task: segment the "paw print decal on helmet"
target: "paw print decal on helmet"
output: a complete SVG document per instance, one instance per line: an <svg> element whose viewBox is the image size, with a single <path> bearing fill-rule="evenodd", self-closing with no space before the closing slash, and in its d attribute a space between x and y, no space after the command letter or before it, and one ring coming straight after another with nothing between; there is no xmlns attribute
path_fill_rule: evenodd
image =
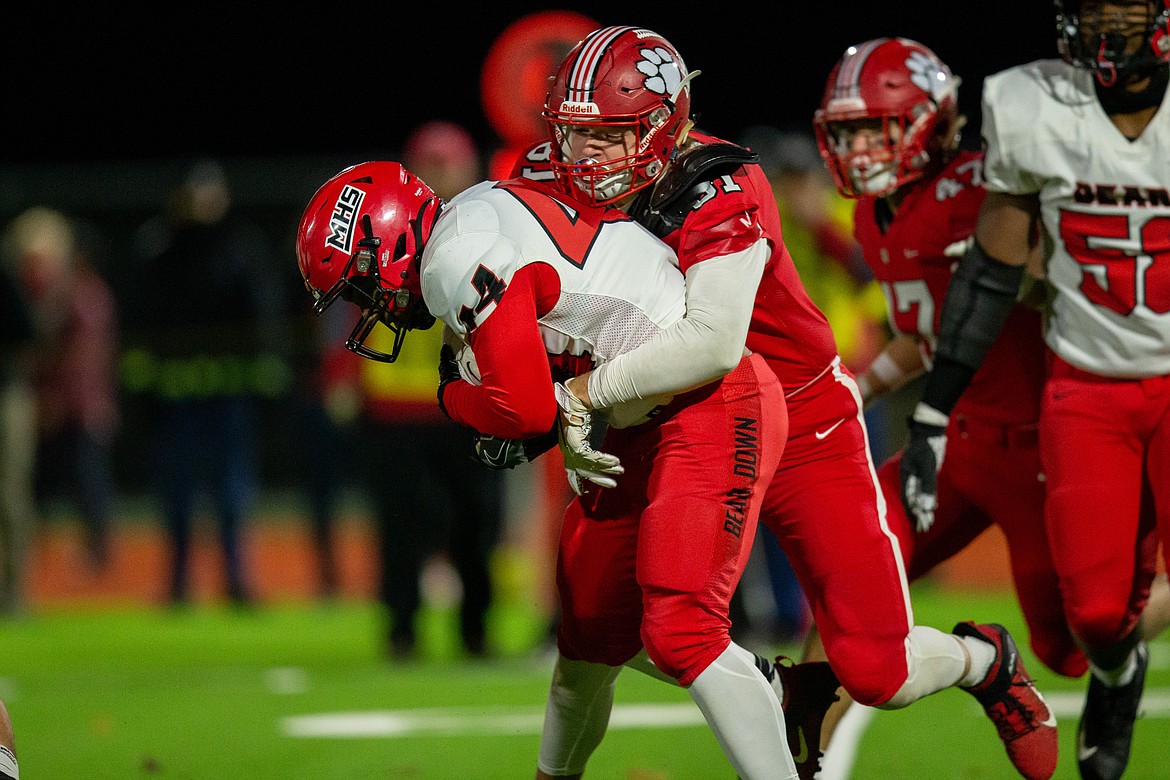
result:
<svg viewBox="0 0 1170 780"><path fill-rule="evenodd" d="M911 81L934 99L938 101L952 90L954 85L938 61L921 52L914 51L906 61L906 66L911 75Z"/></svg>
<svg viewBox="0 0 1170 780"><path fill-rule="evenodd" d="M642 49L640 53L642 58L636 65L637 70L646 76L644 83L645 87L652 92L673 98L676 91L683 82L685 76L679 64L674 60L670 51L660 47Z"/></svg>

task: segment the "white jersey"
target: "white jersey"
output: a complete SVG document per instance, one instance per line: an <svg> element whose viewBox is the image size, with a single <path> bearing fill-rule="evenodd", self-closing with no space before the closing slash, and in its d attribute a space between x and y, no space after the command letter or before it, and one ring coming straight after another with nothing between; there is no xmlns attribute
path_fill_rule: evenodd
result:
<svg viewBox="0 0 1170 780"><path fill-rule="evenodd" d="M490 318L501 293L519 269L533 263L546 263L559 273L561 292L555 305L537 320L548 355L589 356L595 367L646 342L685 315L684 280L673 251L641 226L615 210L582 212L577 206L532 183L513 184L488 181L474 186L452 199L435 224L421 259L421 285L428 309L466 341L468 332ZM643 410L669 399L661 398L638 404Z"/></svg>
<svg viewBox="0 0 1170 780"><path fill-rule="evenodd" d="M984 174L988 191L1039 196L1042 222L1051 245L1046 272L1057 293L1045 329L1046 342L1059 356L1074 366L1099 375L1136 378L1170 374L1170 97L1165 101L1141 136L1132 142L1121 134L1097 101L1090 73L1058 60L1043 60L1005 70L986 79L983 94L982 133L987 146Z"/></svg>

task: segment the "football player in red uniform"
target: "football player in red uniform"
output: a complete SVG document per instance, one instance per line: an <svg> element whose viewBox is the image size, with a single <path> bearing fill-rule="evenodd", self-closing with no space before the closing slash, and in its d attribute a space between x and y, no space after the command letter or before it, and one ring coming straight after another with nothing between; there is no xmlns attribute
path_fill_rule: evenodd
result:
<svg viewBox="0 0 1170 780"><path fill-rule="evenodd" d="M737 773L746 780L791 780L797 776L780 705L749 652L730 641L729 601L746 565L763 495L780 458L787 422L781 386L759 356L742 354L728 374L687 393L612 408L603 454L589 447L589 416L570 404L563 384L554 383L549 365L572 374L634 348L681 319L685 311L683 282L671 250L619 211L581 205L526 180L480 183L444 205L424 183L396 163L370 162L341 171L311 198L299 227L297 249L300 270L320 312L342 298L361 308L361 317L346 345L364 357L392 362L408 331L442 321L449 331L440 366L439 404L452 420L497 440L526 439L554 430L559 400L565 403L559 435L577 440L564 461L581 493L565 513L557 580L562 598L558 661L551 686L537 777L580 777L608 722L616 677L624 663L643 650L666 678L689 689ZM384 353L365 343L379 322L394 333L394 348Z"/></svg>
<svg viewBox="0 0 1170 780"><path fill-rule="evenodd" d="M829 324L806 294L783 242L779 216L768 181L748 151L694 129L689 114L691 73L672 44L649 30L613 26L592 32L566 57L557 74L545 108L551 139L523 157L519 173L545 178L580 202L621 207L674 248L686 279L687 317L648 343L568 383L585 405L597 408L678 391L721 375L745 349L765 358L784 388L790 418L783 459L766 495L761 519L776 535L802 582L834 672L854 699L881 708L899 708L946 687L960 686L976 694L993 720L1014 764L1026 777L1049 778L1056 764L1056 732L1052 715L1025 674L1012 638L1002 626L961 623L949 634L914 623L900 546L887 522L885 501L870 457L858 382L841 362ZM802 684L790 679L789 740L805 778L816 771L821 709L799 710ZM786 674L765 661L761 669L773 680ZM1009 716L1023 707L1036 715L1023 720Z"/></svg>
<svg viewBox="0 0 1170 780"><path fill-rule="evenodd" d="M957 79L931 49L903 38L879 38L850 47L830 73L814 125L821 153L841 195L855 199L854 234L886 298L893 339L858 379L866 403L922 374L932 358L940 311L955 260L969 245L982 198L982 153L958 149L964 119L958 112ZM900 453L879 469L890 529L897 535L912 582L968 545L994 521L1004 532L1010 553L1011 571L1034 651L1050 669L1073 678L1085 672L1087 662L1068 631L1043 522L1044 486L1039 457L1037 425L1045 360L1038 308L1018 303L983 368L957 405L947 432L953 444L939 476L940 509L930 516L911 519L900 502ZM826 719L821 746L828 744L833 725L849 702L846 697ZM824 655L813 631L807 658Z"/></svg>
<svg viewBox="0 0 1170 780"><path fill-rule="evenodd" d="M1077 761L1083 778L1119 778L1126 766L1149 657L1140 622L1157 569L1159 536L1165 556L1170 555L1170 262L1170 194L1170 115L1164 106L1170 74L1170 3L1165 0L1056 0L1059 59L1038 60L987 77L982 96L985 195L972 244L959 262L942 309L935 359L921 399L913 413L902 466L903 499L913 512L925 515L941 500L936 483L953 410L1011 313L1025 265L1040 233L1052 300L1043 326L1051 364L1041 400L1039 431L1043 471L1047 478L1046 524L1069 627L1090 660L1089 690L1078 730Z"/></svg>

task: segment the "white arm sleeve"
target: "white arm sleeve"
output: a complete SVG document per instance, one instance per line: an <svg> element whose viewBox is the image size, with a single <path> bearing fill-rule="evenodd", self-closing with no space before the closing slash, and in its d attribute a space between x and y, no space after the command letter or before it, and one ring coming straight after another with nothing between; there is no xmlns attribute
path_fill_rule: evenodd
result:
<svg viewBox="0 0 1170 780"><path fill-rule="evenodd" d="M635 399L674 394L700 386L720 378L735 368L745 353L745 344L759 282L770 253L769 240L762 238L746 250L705 260L692 266L686 274L686 315L644 344L595 368L588 379L588 391L594 408L608 407Z"/></svg>

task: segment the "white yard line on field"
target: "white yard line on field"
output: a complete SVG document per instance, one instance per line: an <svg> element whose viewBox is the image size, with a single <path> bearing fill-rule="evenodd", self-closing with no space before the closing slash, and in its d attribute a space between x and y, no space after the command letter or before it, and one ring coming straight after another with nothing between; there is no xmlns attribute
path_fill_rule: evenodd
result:
<svg viewBox="0 0 1170 780"><path fill-rule="evenodd" d="M281 720L281 732L294 737L375 737L392 738L422 735L509 734L539 734L543 723L544 707L461 707L388 711L326 713L287 717ZM637 729L706 726L702 714L691 701L677 704L639 704L614 706L609 725L609 729Z"/></svg>
<svg viewBox="0 0 1170 780"><path fill-rule="evenodd" d="M520 735L539 734L543 723L543 707L451 707L446 708L326 713L285 717L280 721L280 729L286 736L300 738L399 738L416 736L497 735ZM611 730L705 727L703 716L692 702L674 704L631 704L614 706L609 725ZM819 776L820 780L849 780L861 740L877 712L874 708L853 706L839 724ZM1058 719L1079 718L1084 699L1084 692L1052 692L1044 696ZM1170 688L1152 688L1145 691L1141 707L1141 718L1170 718Z"/></svg>
<svg viewBox="0 0 1170 780"><path fill-rule="evenodd" d="M543 718L543 707L453 707L447 708L325 713L285 717L281 720L280 729L285 735L296 737L405 737L423 734L526 734L539 733ZM692 702L672 704L637 704L615 705L610 722L610 729L680 728L705 725L702 715ZM854 752L875 713L871 708L852 708L835 735L834 746L843 748L843 752ZM1083 702L1083 692L1054 692L1045 697L1058 718L1078 718ZM1144 695L1141 710L1144 718L1170 718L1170 689L1148 689Z"/></svg>

